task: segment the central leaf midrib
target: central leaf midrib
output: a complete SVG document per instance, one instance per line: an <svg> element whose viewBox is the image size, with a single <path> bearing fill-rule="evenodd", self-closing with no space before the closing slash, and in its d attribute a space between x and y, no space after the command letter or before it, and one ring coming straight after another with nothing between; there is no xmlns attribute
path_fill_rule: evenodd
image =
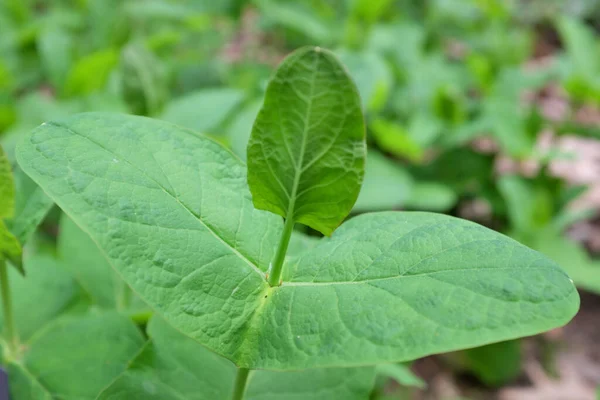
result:
<svg viewBox="0 0 600 400"><path fill-rule="evenodd" d="M357 281L343 281L321 282L283 282L281 287L297 287L302 286L306 287L350 285L367 285L373 282L401 279L406 279L410 278L427 276L444 273L455 272L476 271L483 272L502 270L513 270L518 271L519 269L512 267L498 267L490 268L471 267L467 268L461 268L455 269L426 272L408 275L401 275L378 278L368 279ZM544 270L548 270L548 267L528 267L528 268L521 269L525 271Z"/></svg>
<svg viewBox="0 0 600 400"><path fill-rule="evenodd" d="M300 148L300 152L298 161L295 166L295 174L287 212L287 218L294 218L294 211L297 192L301 176L304 170L303 167L306 145L306 141L310 124L310 118L312 111L312 98L314 95L314 89L315 77L318 72L316 68L319 58L319 54L315 53L313 64L313 73L311 76L306 112L304 120L304 127L302 133L302 140Z"/></svg>
<svg viewBox="0 0 600 400"><path fill-rule="evenodd" d="M158 188L159 188L184 209L220 242L230 249L230 251L247 264L264 279L265 275L260 268L224 239L218 235L216 231L202 220L200 216L195 213L165 188L157 181L140 168L133 164L126 158L112 151L93 139L76 131L69 127L56 122L49 122L46 124L66 130L72 134L86 139L112 156L117 157L121 159L148 179L156 184Z"/></svg>

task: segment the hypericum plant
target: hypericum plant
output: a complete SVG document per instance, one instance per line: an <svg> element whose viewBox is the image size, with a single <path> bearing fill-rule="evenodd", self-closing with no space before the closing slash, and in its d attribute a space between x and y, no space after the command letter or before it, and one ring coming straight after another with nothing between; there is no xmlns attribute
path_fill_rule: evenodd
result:
<svg viewBox="0 0 600 400"><path fill-rule="evenodd" d="M366 149L363 117L357 90L343 67L329 51L314 46L293 52L280 66L269 85L248 145L248 168L220 144L172 124L139 117L100 113L82 114L38 127L17 149L18 163L92 239L131 288L175 329L238 365L233 399L242 399L250 369L291 370L320 367L347 367L408 360L432 354L530 335L564 324L577 312L579 300L572 282L558 266L544 256L500 234L470 222L443 215L418 212L385 212L360 215L340 225L352 208L361 187ZM300 254L286 255L295 224L301 223L328 235Z"/></svg>

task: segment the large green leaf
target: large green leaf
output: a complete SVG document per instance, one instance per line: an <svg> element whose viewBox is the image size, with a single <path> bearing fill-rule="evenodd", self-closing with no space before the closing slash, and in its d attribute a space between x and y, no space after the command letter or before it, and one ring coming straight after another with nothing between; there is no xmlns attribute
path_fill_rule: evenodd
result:
<svg viewBox="0 0 600 400"><path fill-rule="evenodd" d="M178 400L182 399L199 400L227 399L231 397L237 368L229 361L218 356L174 329L159 318L154 318L149 323L148 332L151 340L123 374L101 393L98 400L143 399ZM333 368L286 372L267 371L257 370L250 373L244 400L361 400L367 398L373 386L374 374L374 367L361 367L359 368Z"/></svg>
<svg viewBox="0 0 600 400"><path fill-rule="evenodd" d="M95 399L100 392L126 369L128 363L139 351L144 344L142 334L128 318L114 313L65 318L55 321L42 332L27 343L27 350L21 359L9 361L8 367L11 396L15 399L44 400L48 399L79 400Z"/></svg>
<svg viewBox="0 0 600 400"><path fill-rule="evenodd" d="M248 181L256 208L270 211L330 235L349 213L359 193L366 154L364 122L356 87L334 55L328 51L317 47L306 47L294 52L283 61L267 88L264 104L255 122L248 146Z"/></svg>
<svg viewBox="0 0 600 400"><path fill-rule="evenodd" d="M128 116L105 114L82 114L66 120L49 123L35 130L16 150L20 165L100 247L112 265L145 301L183 333L243 367L266 369L296 369L312 367L365 365L378 362L410 360L428 354L463 348L534 334L566 323L578 309L578 293L564 272L552 261L504 236L473 223L441 215L422 213L378 213L361 215L344 224L337 232L298 257L289 257L284 269L284 285L270 288L263 275L272 259L283 226L280 217L253 208L242 163L218 144L169 123Z"/></svg>

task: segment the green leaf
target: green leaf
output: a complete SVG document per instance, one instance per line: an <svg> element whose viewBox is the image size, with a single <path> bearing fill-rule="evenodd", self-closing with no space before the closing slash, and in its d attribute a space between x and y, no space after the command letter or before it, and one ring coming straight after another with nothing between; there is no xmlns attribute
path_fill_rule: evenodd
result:
<svg viewBox="0 0 600 400"><path fill-rule="evenodd" d="M287 2L287 3L271 0L256 0L254 1L261 11L261 15L269 21L304 35L312 42L321 43L331 43L336 36L336 30L328 26L327 22L322 20L313 11L302 6L302 3Z"/></svg>
<svg viewBox="0 0 600 400"><path fill-rule="evenodd" d="M128 304L123 304L124 291L129 291L115 271L111 267L102 253L88 235L84 232L67 216L63 214L60 224L60 233L58 241L58 250L59 258L65 268L69 270L89 297L92 303L102 308L115 309L139 310L148 308L135 295L127 300Z"/></svg>
<svg viewBox="0 0 600 400"><path fill-rule="evenodd" d="M66 312L80 300L81 294L78 286L69 273L64 270L52 256L42 253L25 258L26 277L21 276L15 271L9 269L9 278L11 285L11 290L16 329L21 339L27 340L52 320Z"/></svg>
<svg viewBox="0 0 600 400"><path fill-rule="evenodd" d="M42 332L27 343L27 350L20 360L14 360L9 363L9 373L11 396L16 399L59 399L70 400L95 399L99 392L109 384L125 370L129 361L137 354L143 345L143 337L132 322L126 317L113 313L66 318L55 321ZM16 379L12 380L13 372Z"/></svg>
<svg viewBox="0 0 600 400"><path fill-rule="evenodd" d="M138 117L94 113L80 115L39 127L16 148L19 164L100 247L111 264L143 299L178 330L240 366L256 369L297 369L313 367L351 366L408 360L432 354L535 334L566 323L578 310L579 298L571 281L555 263L508 238L473 223L441 215L422 213L372 213L354 218L300 257L289 258L284 268L283 285L270 288L264 277L281 233L281 218L253 208L242 163L218 144L173 125Z"/></svg>
<svg viewBox="0 0 600 400"><path fill-rule="evenodd" d="M293 53L283 61L267 88L264 104L255 122L248 147L248 180L255 207L272 212L330 235L349 213L358 196L364 172L365 152L365 141L364 122L356 87L334 55L328 51L317 47L305 47Z"/></svg>
<svg viewBox="0 0 600 400"><path fill-rule="evenodd" d="M531 245L538 250L558 263L562 264L577 286L596 293L600 293L600 261L591 259L587 253L586 249L577 243L564 237L558 232L552 229L548 229L537 233Z"/></svg>
<svg viewBox="0 0 600 400"><path fill-rule="evenodd" d="M381 119L377 119L369 124L370 130L375 141L381 149L401 158L405 158L413 162L420 162L423 158L424 154L424 150L410 135L408 131L401 126L395 123Z"/></svg>
<svg viewBox="0 0 600 400"><path fill-rule="evenodd" d="M600 72L600 58L597 52L599 48L595 32L583 23L574 18L565 16L559 19L557 26L559 30L561 37L564 42L568 56L578 74L592 82L596 82L598 73Z"/></svg>
<svg viewBox="0 0 600 400"><path fill-rule="evenodd" d="M536 186L534 182L528 181L518 176L502 176L497 182L499 190L506 202L509 219L513 229L519 234L534 235L538 233L540 228L543 228L549 225L553 216L552 198L543 187Z"/></svg>
<svg viewBox="0 0 600 400"><path fill-rule="evenodd" d="M121 78L120 81L122 94L136 114L153 115L160 109L166 100L168 93L165 71L159 59L143 45L136 43L131 43L124 47L121 52L119 73ZM196 111L204 110L202 108Z"/></svg>
<svg viewBox="0 0 600 400"><path fill-rule="evenodd" d="M457 193L448 186L441 183L433 182L419 181L413 185L410 197L406 200L405 205L408 209L427 211L442 212L447 211L453 207L457 201Z"/></svg>
<svg viewBox="0 0 600 400"><path fill-rule="evenodd" d="M14 171L15 184L16 190L16 207L14 216L8 221L8 227L22 245L26 243L52 207L54 203L43 191L38 185L34 182L17 166Z"/></svg>
<svg viewBox="0 0 600 400"><path fill-rule="evenodd" d="M58 245L58 255L64 266L74 277L89 297L93 304L107 308L115 308L119 279L93 241L67 216L63 215L60 222Z"/></svg>
<svg viewBox="0 0 600 400"><path fill-rule="evenodd" d="M236 89L226 88L221 88L217 89L204 89L176 99L170 102L160 117L162 119L174 123L201 133L221 134L217 130L236 107L240 105L244 97L244 93Z"/></svg>
<svg viewBox="0 0 600 400"><path fill-rule="evenodd" d="M506 384L517 377L521 371L521 342L517 340L511 340L492 344L467 350L464 353L466 368L485 384L491 386L500 386Z"/></svg>
<svg viewBox="0 0 600 400"><path fill-rule="evenodd" d="M417 376L412 372L408 366L401 364L378 364L377 367L377 372L378 374L394 380L398 383L403 386L421 388L425 388L427 385L421 378Z"/></svg>
<svg viewBox="0 0 600 400"><path fill-rule="evenodd" d="M74 41L72 36L64 29L53 24L48 24L41 32L37 39L37 46L40 57L40 62L46 75L55 88L62 88L64 82L71 66L73 62Z"/></svg>
<svg viewBox="0 0 600 400"><path fill-rule="evenodd" d="M15 189L11 167L11 165L3 148L0 145L0 219L9 218L13 216L15 208Z"/></svg>
<svg viewBox="0 0 600 400"><path fill-rule="evenodd" d="M412 177L397 163L387 158L379 152L373 150L368 152L366 165L365 178L357 201L353 209L354 212L388 210L393 209L403 206L410 197L413 185Z"/></svg>
<svg viewBox="0 0 600 400"><path fill-rule="evenodd" d="M17 238L10 232L8 228L2 220L0 220L0 262L4 262L4 260L10 261L13 266L22 274L24 274L24 270L22 266L21 259L22 248Z"/></svg>
<svg viewBox="0 0 600 400"><path fill-rule="evenodd" d="M116 65L118 61L118 52L114 49L105 49L88 55L77 61L71 68L67 76L64 91L67 96L80 95L85 95L104 88L108 81L109 75Z"/></svg>
<svg viewBox="0 0 600 400"><path fill-rule="evenodd" d="M216 355L194 341L182 335L159 318L154 318L150 321L148 332L151 340L131 363L126 371L99 395L99 400L144 399L178 400L183 398L192 400L230 399L235 377L236 368L231 362ZM373 386L374 370L371 366L359 368L334 368L287 372L281 372L256 370L250 373L244 400L358 400L367 398Z"/></svg>
<svg viewBox="0 0 600 400"><path fill-rule="evenodd" d="M229 141L232 151L245 162L246 158L247 146L252 130L252 126L262 106L262 101L254 101L237 114L227 129Z"/></svg>
<svg viewBox="0 0 600 400"><path fill-rule="evenodd" d="M362 101L363 107L368 110L380 110L386 103L393 84L393 79L392 74L384 59L376 53L372 52L365 52L359 53L346 50L336 52L341 61L348 69L358 88Z"/></svg>

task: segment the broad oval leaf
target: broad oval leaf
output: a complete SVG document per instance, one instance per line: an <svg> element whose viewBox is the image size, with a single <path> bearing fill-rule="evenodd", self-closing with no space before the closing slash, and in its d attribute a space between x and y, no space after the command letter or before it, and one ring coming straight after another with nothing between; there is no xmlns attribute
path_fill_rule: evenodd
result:
<svg viewBox="0 0 600 400"><path fill-rule="evenodd" d="M255 122L248 145L248 182L256 208L269 211L309 226L329 236L349 213L358 196L363 177L366 154L364 121L357 89L344 68L331 52L317 47L307 47L296 51L285 59L268 85L263 106Z"/></svg>
<svg viewBox="0 0 600 400"><path fill-rule="evenodd" d="M427 355L534 334L566 323L578 309L578 293L564 272L554 262L506 237L476 224L446 216L426 213L380 213L360 215L341 226L332 237L321 240L314 248L286 261L283 286L269 287L264 277L282 229L281 217L253 208L242 163L220 145L168 123L137 117L102 114L84 114L59 122L53 122L39 128L16 149L20 165L96 243L130 286L174 327L242 367L266 369L296 369L312 367L349 366L408 360Z"/></svg>
<svg viewBox="0 0 600 400"><path fill-rule="evenodd" d="M98 400L179 400L183 398L198 400L229 399L233 391L236 368L231 362L213 353L168 325L164 320L155 317L149 322L148 333L151 339L140 354L132 361L125 372L100 394ZM299 371L270 371L258 370L250 372L244 397L245 400L363 400L368 398L374 384L375 372L374 367L358 367L356 368L328 368Z"/></svg>

